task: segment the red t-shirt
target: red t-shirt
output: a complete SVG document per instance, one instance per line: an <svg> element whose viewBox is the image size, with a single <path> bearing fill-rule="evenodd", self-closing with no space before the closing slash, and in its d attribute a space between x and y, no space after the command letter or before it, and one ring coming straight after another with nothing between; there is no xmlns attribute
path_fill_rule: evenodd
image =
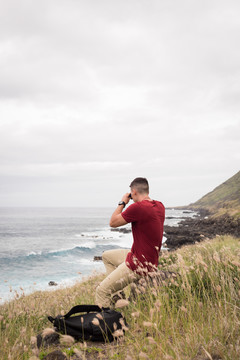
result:
<svg viewBox="0 0 240 360"><path fill-rule="evenodd" d="M126 260L126 264L131 270L143 275L150 271L155 271L158 264L159 252L161 248L163 233L163 227L165 216L165 208L161 202L153 200L154 201L143 200L143 201L132 204L121 214L124 220L132 223L133 243L131 250L128 254Z"/></svg>

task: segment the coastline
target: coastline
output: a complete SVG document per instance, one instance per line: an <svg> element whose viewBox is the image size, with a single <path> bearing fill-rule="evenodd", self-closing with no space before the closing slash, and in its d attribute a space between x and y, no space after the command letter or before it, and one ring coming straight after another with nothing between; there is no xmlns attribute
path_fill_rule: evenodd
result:
<svg viewBox="0 0 240 360"><path fill-rule="evenodd" d="M100 211L96 209L67 209L63 208L55 209L42 208L33 210L29 208L20 210L15 208L7 209L2 208L0 220L1 229L0 233L0 270L2 278L0 282L0 302L7 301L14 297L17 292L19 296L23 292L27 294L40 290L50 290L66 285L71 285L87 275L91 275L93 268L103 273L104 269L102 262L94 262L94 256L101 256L103 251L116 247L131 248L132 242L132 235L129 225L122 228L117 232L106 225L109 218L109 210L104 208ZM185 214L180 210L174 211L170 210L166 212L167 224L177 226L180 220L192 214ZM59 284L53 287L47 286L50 281Z"/></svg>
<svg viewBox="0 0 240 360"><path fill-rule="evenodd" d="M162 246L162 252L174 250L184 245L197 243L205 239L210 239L217 235L229 234L240 237L240 222L227 216L220 218L214 218L208 217L209 213L205 210L199 211L186 208L185 209L176 207L167 209L169 210L177 209L179 212L168 213L166 217L168 225L164 225L164 238ZM50 275L45 285L42 285L38 283L32 284L29 288L20 283L18 287L14 287L10 282L3 279L3 284L6 288L7 297L4 296L0 302L2 304L11 301L16 296L21 296L21 293L28 294L44 290L51 292L63 288L69 288L80 281L81 282L85 280L88 275L91 276L91 273L85 274L76 273L76 277L72 278L64 279L61 281L54 276ZM132 229L123 227L118 229L112 229L109 231L113 234L117 232L124 236L130 235ZM101 260L101 251L97 251L93 253L90 263L93 265L94 260ZM101 271L96 270L95 274L100 274L104 271L101 269L101 261L99 261L99 270ZM58 283L58 286L49 286L47 285L50 281Z"/></svg>
<svg viewBox="0 0 240 360"><path fill-rule="evenodd" d="M240 218L235 218L227 214L221 216L215 217L206 209L190 209L189 207L185 207L186 211L194 211L198 213L198 216L194 218L187 218L179 222L178 227L174 226L164 225L164 234L166 238L165 246L170 250L175 250L179 248L184 245L194 244L202 241L208 239L212 239L217 236L222 235L229 235L233 236L237 238L240 237ZM181 206L181 210L185 209Z"/></svg>

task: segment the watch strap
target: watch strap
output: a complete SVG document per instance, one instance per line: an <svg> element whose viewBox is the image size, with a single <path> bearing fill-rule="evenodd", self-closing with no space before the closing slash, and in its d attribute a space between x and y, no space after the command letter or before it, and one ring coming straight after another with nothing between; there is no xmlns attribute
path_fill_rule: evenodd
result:
<svg viewBox="0 0 240 360"><path fill-rule="evenodd" d="M124 208L126 206L126 203L123 201L121 201L117 204L119 205L123 205Z"/></svg>

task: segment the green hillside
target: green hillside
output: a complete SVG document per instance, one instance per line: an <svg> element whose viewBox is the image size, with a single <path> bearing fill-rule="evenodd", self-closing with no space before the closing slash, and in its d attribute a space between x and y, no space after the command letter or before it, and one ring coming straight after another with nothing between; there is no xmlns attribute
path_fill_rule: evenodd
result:
<svg viewBox="0 0 240 360"><path fill-rule="evenodd" d="M194 209L205 209L210 211L213 215L219 216L224 214L228 214L235 217L240 217L240 170L239 172L207 194L201 198L201 199L194 203L189 205L188 207Z"/></svg>

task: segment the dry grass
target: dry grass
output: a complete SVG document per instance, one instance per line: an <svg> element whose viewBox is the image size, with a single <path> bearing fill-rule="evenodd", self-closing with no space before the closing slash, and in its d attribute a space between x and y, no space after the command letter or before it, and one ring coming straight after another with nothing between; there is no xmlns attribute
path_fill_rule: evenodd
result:
<svg viewBox="0 0 240 360"><path fill-rule="evenodd" d="M125 307L120 309L124 313L130 330L126 332L124 338L118 337L116 342L99 347L95 344L77 343L67 346L61 345L69 358L96 359L165 359L194 360L223 359L236 360L240 358L240 246L239 239L223 236L210 241L206 241L197 245L183 247L175 252L164 253L161 258L160 270L170 270L179 274L163 281L159 285L158 281L142 282L137 297ZM37 292L29 296L24 296L0 307L0 343L1 359L28 359L34 355L38 358L43 356L45 350L36 351L36 334L49 326L46 315L56 315L62 312L66 312L75 304L94 303L95 288L103 276L97 276L84 283L80 283L68 289L51 292Z"/></svg>

